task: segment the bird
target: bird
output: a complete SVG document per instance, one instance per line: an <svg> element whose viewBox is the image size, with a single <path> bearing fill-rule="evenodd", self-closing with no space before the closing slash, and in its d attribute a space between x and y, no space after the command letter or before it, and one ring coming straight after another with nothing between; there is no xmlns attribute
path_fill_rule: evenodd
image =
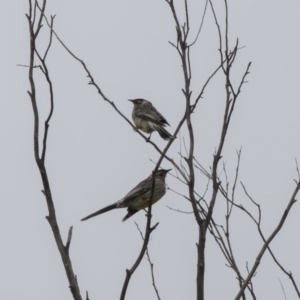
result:
<svg viewBox="0 0 300 300"><path fill-rule="evenodd" d="M134 100L129 99L134 105L132 113L132 118L137 128L146 133L151 133L147 140L149 140L153 131L157 131L161 137L165 140L169 140L174 137L165 129L166 125L170 126L166 119L158 112L151 102L144 99L132 99Z"/></svg>
<svg viewBox="0 0 300 300"><path fill-rule="evenodd" d="M135 187L126 194L123 198L118 201L99 210L85 217L80 221L84 221L91 218L114 209L121 208L127 208L128 214L123 218L123 222L139 211L139 210L147 208L149 205L149 198L151 193L152 183L152 173L146 179L142 181ZM152 204L154 204L158 201L164 196L166 192L166 187L165 180L167 173L172 169L159 169L155 175L155 186L154 188Z"/></svg>

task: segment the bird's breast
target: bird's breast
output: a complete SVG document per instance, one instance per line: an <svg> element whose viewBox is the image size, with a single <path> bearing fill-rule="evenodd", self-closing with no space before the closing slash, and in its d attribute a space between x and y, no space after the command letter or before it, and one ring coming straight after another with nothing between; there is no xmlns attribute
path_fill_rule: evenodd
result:
<svg viewBox="0 0 300 300"><path fill-rule="evenodd" d="M148 121L143 119L142 117L135 116L137 115L133 113L132 118L137 128L147 133L152 133L154 130L150 125Z"/></svg>

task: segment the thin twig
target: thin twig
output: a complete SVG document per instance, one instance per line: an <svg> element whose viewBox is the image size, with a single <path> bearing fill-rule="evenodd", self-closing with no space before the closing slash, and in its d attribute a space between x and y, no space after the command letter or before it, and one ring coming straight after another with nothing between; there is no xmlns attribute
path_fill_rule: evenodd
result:
<svg viewBox="0 0 300 300"><path fill-rule="evenodd" d="M170 210L181 213L186 214L193 214L193 211L189 212L180 210L181 209L175 209L171 207L167 206Z"/></svg>
<svg viewBox="0 0 300 300"><path fill-rule="evenodd" d="M202 29L203 23L204 23L204 19L206 14L207 8L208 0L206 0L204 11L202 17L200 26L197 34L195 40L188 46L193 46L196 42L199 36Z"/></svg>
<svg viewBox="0 0 300 300"><path fill-rule="evenodd" d="M281 281L279 277L278 278L278 279L280 283L282 289L285 299L286 300L287 300L287 296L286 295L285 290Z"/></svg>
<svg viewBox="0 0 300 300"><path fill-rule="evenodd" d="M148 247L147 248L146 254L147 258L147 259L150 265L151 272L152 284L153 286L158 300L161 300L158 289L157 288L155 281L154 272L154 265L151 260ZM143 241L144 239L144 237L141 230L140 229L137 223L135 221L135 225L136 225L139 232L142 238Z"/></svg>
<svg viewBox="0 0 300 300"><path fill-rule="evenodd" d="M73 226L70 226L68 234L68 236L65 248L67 249L65 250L69 253L70 244L71 244L73 230Z"/></svg>

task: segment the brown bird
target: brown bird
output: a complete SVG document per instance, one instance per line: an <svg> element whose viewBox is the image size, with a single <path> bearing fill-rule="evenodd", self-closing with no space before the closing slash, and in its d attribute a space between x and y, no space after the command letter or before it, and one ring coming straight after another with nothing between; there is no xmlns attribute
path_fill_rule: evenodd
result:
<svg viewBox="0 0 300 300"><path fill-rule="evenodd" d="M149 177L142 181L134 188L122 199L89 215L80 221L83 221L98 215L109 211L118 208L127 208L128 214L123 218L122 222L129 218L140 210L148 207L149 203L149 197L151 192L152 182L152 173ZM165 195L166 191L166 187L165 180L166 176L170 169L167 170L161 169L156 172L155 177L155 186L154 188L152 204L154 204L158 201Z"/></svg>
<svg viewBox="0 0 300 300"><path fill-rule="evenodd" d="M149 140L153 131L157 131L162 138L166 140L170 140L174 137L165 129L166 125L170 126L166 119L158 112L151 102L144 99L136 99L130 100L134 105L132 113L132 118L137 128L143 131L143 132L150 133Z"/></svg>

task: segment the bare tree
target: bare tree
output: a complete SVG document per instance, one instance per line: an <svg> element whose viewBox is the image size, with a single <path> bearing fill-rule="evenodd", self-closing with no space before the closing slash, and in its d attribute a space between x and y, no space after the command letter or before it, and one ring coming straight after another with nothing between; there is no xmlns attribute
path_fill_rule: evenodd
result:
<svg viewBox="0 0 300 300"><path fill-rule="evenodd" d="M180 21L178 10L173 0L165 0L175 25L177 40L170 43L177 53L181 64L184 83L182 91L185 104L185 108L172 136L182 139L179 135L180 130L183 126L187 126L188 136L184 138L185 154L180 149L179 158L175 159L168 156L168 152L175 139L171 139L167 144L164 149L160 149L157 144L138 131L135 132L153 147L160 155L153 171L154 176L164 159L173 165L178 181L186 187L187 196L182 195L190 204L198 231L197 256L197 276L196 280L197 294L197 300L205 300L205 274L206 264L205 253L207 234L211 234L224 257L227 265L234 273L237 279L238 285L235 299L247 299L248 293L252 299L256 299L255 290L252 280L256 273L263 256L267 250L282 272L291 279L296 294L300 298L299 290L293 275L282 266L271 249L270 244L282 227L296 199L297 194L300 188L300 176L296 181L296 186L278 223L269 237L265 237L261 228L262 213L259 205L250 195L242 181L240 184L250 204L257 208L258 218L254 217L250 210L236 202L235 194L239 181L239 173L242 150L237 151L237 165L232 187L230 188L225 163L222 159L224 147L238 100L250 70L251 62L245 64L244 71L240 78L233 80L232 75L240 49L238 37L233 45L229 30L228 3L224 0L225 19L220 21L214 8L213 1L207 0L203 12L199 17L200 23L196 37L192 38L190 32L190 18L188 1L184 0L184 21ZM83 60L76 55L63 41L54 29L54 17L47 17L45 0L41 2L29 0L29 12L27 16L29 26L30 42L29 76L30 88L29 94L34 114L34 154L43 184L43 192L45 196L49 212L47 219L52 230L69 282L71 292L74 299L82 299L76 277L73 270L69 252L72 236L72 226L70 229L66 244L63 243L57 220L45 163L49 125L54 109L54 96L53 87L46 61L54 37L59 41L61 46L81 65L89 80L89 84L98 92L99 96L111 106L119 116L125 120L131 128L135 129L134 125L109 97L105 95L102 89ZM209 169L203 165L195 150L195 141L194 118L193 114L204 95L206 88L217 73L221 73L224 81L225 95L223 116L219 139ZM216 27L216 33L219 39L219 49L220 59L212 69L203 86L192 92L192 74L193 62L191 58L191 53L198 40L208 9L212 14ZM263 242L261 249L257 254L253 266L247 266L247 273L236 262L230 231L231 217L234 210L248 217L256 225L258 234ZM147 221L144 233L138 228L143 240L143 244L139 254L133 266L126 270L126 274L121 292L120 299L125 299L130 280L146 254L150 264L151 276L157 299L161 299L155 280L153 264L150 258L148 246L152 232L157 228L158 224L151 225L152 200L155 182L153 179L147 215ZM44 123L42 143L39 138L40 125L38 103L36 92L35 72L40 72L48 84L49 90L50 112ZM36 43L43 23L48 25L49 31L49 42L46 49L42 54ZM215 206L217 201L225 201L226 207L224 223L219 225L214 219ZM207 180L208 184L204 192L199 191L196 182L198 175ZM89 299L88 292L85 299Z"/></svg>

